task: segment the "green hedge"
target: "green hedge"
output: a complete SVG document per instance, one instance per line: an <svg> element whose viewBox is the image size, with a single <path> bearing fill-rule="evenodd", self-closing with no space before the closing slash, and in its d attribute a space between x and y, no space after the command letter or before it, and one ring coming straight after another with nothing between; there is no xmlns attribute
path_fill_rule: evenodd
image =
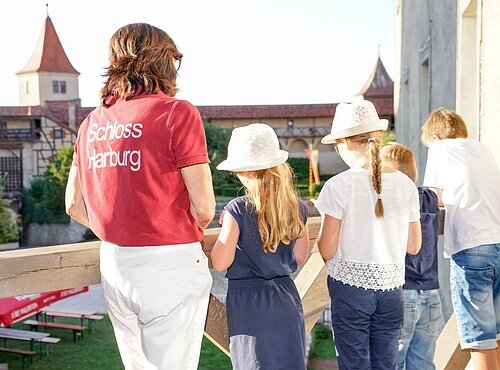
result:
<svg viewBox="0 0 500 370"><path fill-rule="evenodd" d="M309 175L309 160L306 158L289 158L288 161L294 172L295 177L295 181L298 183L308 183Z"/></svg>
<svg viewBox="0 0 500 370"><path fill-rule="evenodd" d="M65 190L69 173L71 167L73 154L73 148L68 146L60 149L54 158L50 160L46 167L46 171L43 175L36 177L32 180L30 188L26 190L23 195L23 203L22 212L24 224L36 223L45 224L66 224L71 221L65 210Z"/></svg>
<svg viewBox="0 0 500 370"><path fill-rule="evenodd" d="M11 202L9 199L3 199L4 189L5 177L0 177L0 243L6 243L15 242L19 240L19 228L17 224L17 218L14 212L8 208L8 207Z"/></svg>

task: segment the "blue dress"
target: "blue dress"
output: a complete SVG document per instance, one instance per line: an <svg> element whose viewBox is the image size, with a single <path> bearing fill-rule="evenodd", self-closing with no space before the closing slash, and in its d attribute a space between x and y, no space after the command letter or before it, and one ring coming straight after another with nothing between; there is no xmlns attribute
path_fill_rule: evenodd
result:
<svg viewBox="0 0 500 370"><path fill-rule="evenodd" d="M262 244L258 230L256 212L244 196L232 200L225 209L234 217L240 229L240 233L234 262L228 270L226 276L229 280L226 306L227 312L231 359L234 369L241 370L259 369L264 370L290 369L305 370L305 328L301 301L294 283L289 274L298 269L293 253L294 241L288 246L280 243L275 253L262 251ZM305 224L308 211L307 205L300 201L302 217Z"/></svg>

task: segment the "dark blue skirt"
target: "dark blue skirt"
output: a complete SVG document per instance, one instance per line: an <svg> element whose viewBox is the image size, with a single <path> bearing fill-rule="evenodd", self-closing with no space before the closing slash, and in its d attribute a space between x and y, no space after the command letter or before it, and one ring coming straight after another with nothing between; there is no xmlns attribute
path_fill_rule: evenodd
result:
<svg viewBox="0 0 500 370"><path fill-rule="evenodd" d="M234 369L239 370L276 370L280 369L295 370L305 370L305 331L303 313L301 301L295 285L291 278L287 276L268 280L261 279L239 280L229 280L226 306L227 312L231 359Z"/></svg>

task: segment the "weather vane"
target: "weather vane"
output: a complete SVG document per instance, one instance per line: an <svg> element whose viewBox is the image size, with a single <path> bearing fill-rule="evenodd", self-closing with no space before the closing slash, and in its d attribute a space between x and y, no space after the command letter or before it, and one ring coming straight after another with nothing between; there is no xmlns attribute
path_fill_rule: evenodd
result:
<svg viewBox="0 0 500 370"><path fill-rule="evenodd" d="M46 9L47 17L49 17L49 12L48 7L49 9L49 5L50 4L46 3Z"/></svg>

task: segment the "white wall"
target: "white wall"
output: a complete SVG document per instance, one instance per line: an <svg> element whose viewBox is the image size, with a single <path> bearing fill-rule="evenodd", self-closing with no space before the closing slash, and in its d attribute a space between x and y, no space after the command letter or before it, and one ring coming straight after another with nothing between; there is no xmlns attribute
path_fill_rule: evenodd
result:
<svg viewBox="0 0 500 370"><path fill-rule="evenodd" d="M70 100L79 99L78 75L63 73L41 72L37 72L33 73L18 75L19 81L19 86L20 106L28 106L43 105L44 101L65 100ZM66 94L52 92L52 81L66 81ZM26 90L26 82L29 82L29 94Z"/></svg>
<svg viewBox="0 0 500 370"><path fill-rule="evenodd" d="M38 74L36 73L26 74L18 75L19 81L19 97L21 106L33 106L40 105L40 90ZM26 90L26 83L30 84L29 85L29 91Z"/></svg>

